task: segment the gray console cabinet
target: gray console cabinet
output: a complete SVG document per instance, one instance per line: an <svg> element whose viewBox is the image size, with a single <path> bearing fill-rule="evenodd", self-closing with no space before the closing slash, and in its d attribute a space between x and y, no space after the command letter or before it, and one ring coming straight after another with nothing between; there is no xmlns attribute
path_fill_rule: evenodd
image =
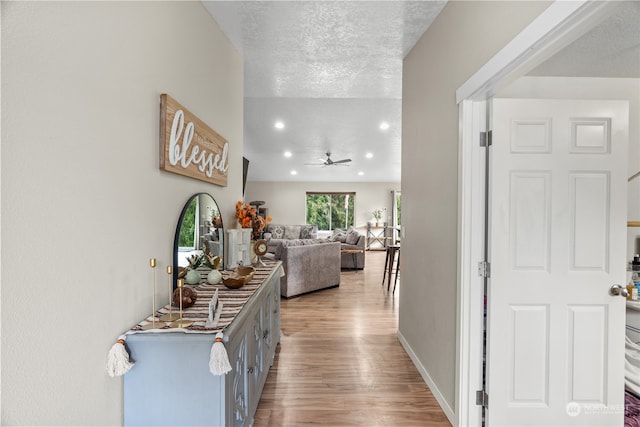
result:
<svg viewBox="0 0 640 427"><path fill-rule="evenodd" d="M128 426L138 425L171 426L252 426L256 409L280 338L280 283L279 268L274 268L269 276L223 333L229 339L225 344L232 368L231 372L223 376L214 376L208 371L209 355L215 336L211 334L185 333L144 333L127 336L127 345L135 365L124 377L124 424Z"/></svg>

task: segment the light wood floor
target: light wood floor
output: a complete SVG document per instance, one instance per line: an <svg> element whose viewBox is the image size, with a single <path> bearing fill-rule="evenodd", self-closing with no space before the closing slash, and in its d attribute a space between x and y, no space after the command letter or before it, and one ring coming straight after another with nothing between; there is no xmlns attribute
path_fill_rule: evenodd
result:
<svg viewBox="0 0 640 427"><path fill-rule="evenodd" d="M274 365L271 369L256 413L255 427L268 427L313 425L322 426L379 426L392 427L415 426L447 426L451 425L397 339L398 295L401 291L400 279L394 297L381 286L385 252L369 250L366 254L366 269L355 271L343 270L340 287L321 291L288 300L282 300L282 334Z"/></svg>

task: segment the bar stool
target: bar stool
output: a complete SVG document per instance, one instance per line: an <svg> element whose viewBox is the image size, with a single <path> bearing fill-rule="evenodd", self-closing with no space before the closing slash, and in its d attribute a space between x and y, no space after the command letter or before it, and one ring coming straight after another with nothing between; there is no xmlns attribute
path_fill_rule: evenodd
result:
<svg viewBox="0 0 640 427"><path fill-rule="evenodd" d="M387 291L391 290L390 289L391 278L393 271L393 267L394 261L396 262L394 284L393 293L395 293L397 282L399 268L400 258L400 245L388 245L386 250L386 254L384 271L382 283L382 286L384 286L385 278L387 279Z"/></svg>

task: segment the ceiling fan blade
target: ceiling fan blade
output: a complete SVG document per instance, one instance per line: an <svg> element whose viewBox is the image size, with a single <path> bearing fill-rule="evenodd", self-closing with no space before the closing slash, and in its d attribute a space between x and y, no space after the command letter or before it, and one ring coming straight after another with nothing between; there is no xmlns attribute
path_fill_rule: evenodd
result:
<svg viewBox="0 0 640 427"><path fill-rule="evenodd" d="M322 167L335 165L346 166L350 166L345 163L347 163L353 161L350 159L344 159L337 161L333 161L330 157L331 153L327 151L327 158L325 159L318 159L323 163L305 163L305 165L316 166L320 166Z"/></svg>

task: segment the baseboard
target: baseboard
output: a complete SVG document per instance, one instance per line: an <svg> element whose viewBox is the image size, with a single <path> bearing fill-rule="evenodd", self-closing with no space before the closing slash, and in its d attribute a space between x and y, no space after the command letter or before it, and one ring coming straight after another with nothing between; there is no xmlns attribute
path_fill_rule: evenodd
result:
<svg viewBox="0 0 640 427"><path fill-rule="evenodd" d="M451 424L455 427L455 411L449 406L444 397L437 387L425 368L419 360L399 330L397 336L401 344L418 370L421 376L431 391L443 411Z"/></svg>

